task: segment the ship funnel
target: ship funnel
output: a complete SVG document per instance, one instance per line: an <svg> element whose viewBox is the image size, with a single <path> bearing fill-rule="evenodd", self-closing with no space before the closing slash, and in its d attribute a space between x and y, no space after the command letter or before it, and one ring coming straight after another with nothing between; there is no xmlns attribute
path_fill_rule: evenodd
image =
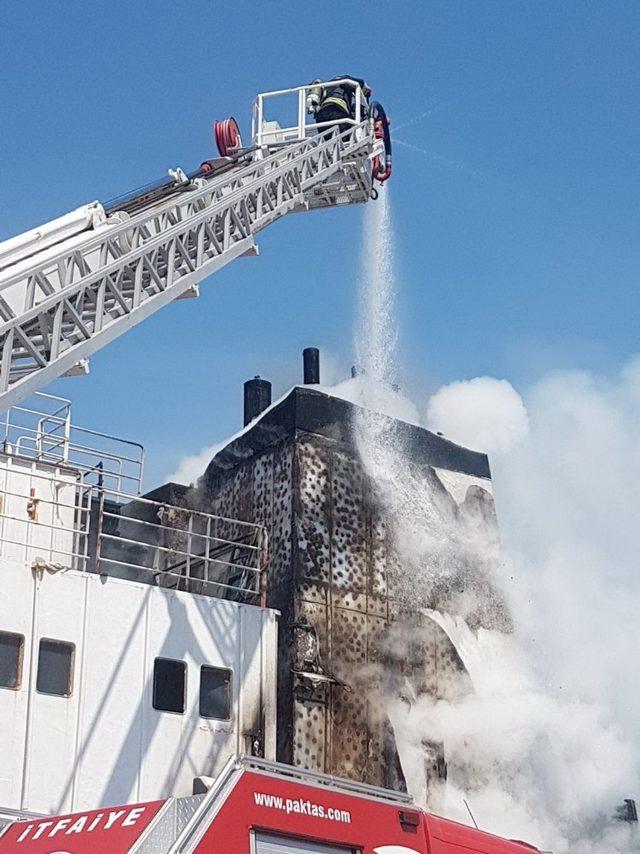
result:
<svg viewBox="0 0 640 854"><path fill-rule="evenodd" d="M244 382L244 426L246 426L263 412L267 408L271 405L272 389L270 382L257 376L252 379Z"/></svg>

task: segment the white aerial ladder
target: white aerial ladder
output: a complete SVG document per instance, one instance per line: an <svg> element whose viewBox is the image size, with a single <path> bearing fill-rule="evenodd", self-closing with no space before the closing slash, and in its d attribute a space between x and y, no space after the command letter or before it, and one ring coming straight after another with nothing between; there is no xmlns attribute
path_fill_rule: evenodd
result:
<svg viewBox="0 0 640 854"><path fill-rule="evenodd" d="M104 206L96 201L29 232L0 243L0 410L4 410L61 375L86 371L87 357L174 299L196 296L198 283L237 257L257 254L255 234L289 212L366 202L373 194L373 178L386 179L390 171L390 150L385 173L385 145L389 148L386 117L380 105L369 106L357 81L347 81L355 87L353 118L319 124L307 111L308 86L259 94L253 104L252 145L243 148L235 120L216 123L216 139L222 156L206 162L190 176L179 169L169 171L170 178ZM288 128L265 118L266 108L277 98L295 100L298 121Z"/></svg>

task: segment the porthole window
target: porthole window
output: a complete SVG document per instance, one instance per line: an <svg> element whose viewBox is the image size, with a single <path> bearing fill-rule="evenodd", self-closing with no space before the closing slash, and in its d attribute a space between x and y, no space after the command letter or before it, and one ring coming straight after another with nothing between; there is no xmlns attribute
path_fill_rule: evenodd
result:
<svg viewBox="0 0 640 854"><path fill-rule="evenodd" d="M59 640L42 638L39 645L39 651L36 690L40 693L63 697L71 696L73 688L73 676L75 652L75 644Z"/></svg>
<svg viewBox="0 0 640 854"><path fill-rule="evenodd" d="M0 632L0 688L4 688L16 690L20 688L22 677L22 667L24 647L24 635L5 632Z"/></svg>
<svg viewBox="0 0 640 854"><path fill-rule="evenodd" d="M231 716L231 684L232 670L203 665L200 672L199 713L201 717L222 720L229 720Z"/></svg>
<svg viewBox="0 0 640 854"><path fill-rule="evenodd" d="M166 711L181 714L185 712L186 702L186 662L179 660L156 658L154 664L153 687L153 707L160 711Z"/></svg>

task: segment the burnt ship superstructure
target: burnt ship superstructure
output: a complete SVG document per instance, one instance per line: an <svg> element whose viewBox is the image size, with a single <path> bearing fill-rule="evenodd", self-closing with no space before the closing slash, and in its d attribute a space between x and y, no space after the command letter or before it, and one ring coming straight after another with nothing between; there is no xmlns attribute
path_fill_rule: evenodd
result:
<svg viewBox="0 0 640 854"><path fill-rule="evenodd" d="M264 603L279 612L277 760L312 770L356 779L375 785L404 788L405 781L392 724L385 710L390 694L398 694L407 682L414 697L452 698L469 687L461 660L445 631L425 612L448 606L440 591L424 591L418 574L407 596L407 568L402 561L387 512L361 462L355 431L359 407L314 385L297 386L272 406L262 378L248 382L261 390L259 397L266 412L245 411L245 429L213 458L197 484L189 487L169 483L154 492L152 497L209 513L263 524L269 541L269 566L264 578ZM466 513L480 518L489 539L496 539L489 464L485 454L466 449L420 427L388 419L413 465L434 482L439 501L446 502L452 515ZM508 628L508 616L495 590L479 601L491 599L491 607L470 615L474 625ZM446 777L446 761L441 747L424 736L424 774L427 782ZM471 583L488 585L480 565L468 567Z"/></svg>

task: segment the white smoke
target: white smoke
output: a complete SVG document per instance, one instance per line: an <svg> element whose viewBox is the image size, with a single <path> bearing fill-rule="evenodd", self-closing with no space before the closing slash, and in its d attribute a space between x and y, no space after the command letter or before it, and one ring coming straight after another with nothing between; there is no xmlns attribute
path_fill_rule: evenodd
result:
<svg viewBox="0 0 640 854"><path fill-rule="evenodd" d="M463 798L468 799L482 827L505 836L525 838L559 854L627 854L639 845L632 826L611 820L617 803L640 792L640 693L636 679L639 652L636 611L640 596L640 541L637 518L640 447L636 436L640 415L640 359L611 381L578 373L553 375L540 381L522 398L508 382L487 377L451 384L434 395L427 406L426 425L463 445L491 452L494 488L503 544L503 565L490 578L509 602L516 626L513 636L484 630L472 632L461 619L435 615L458 649L473 682L475 692L456 702L420 698L408 709L406 702L392 699L389 711L402 756L419 756L424 737L444 743L450 773L445 798L438 805L447 815L468 823ZM356 435L363 464L414 557L430 552L432 571L445 578L460 550L493 548L450 523L431 486L406 456L389 421L377 413L416 415L413 406L389 393L396 376L392 233L385 193L367 212L360 323L356 337L359 362L365 373L356 392L348 383L338 392L369 408L357 416ZM408 783L420 794L422 767L414 780L408 767Z"/></svg>
<svg viewBox="0 0 640 854"><path fill-rule="evenodd" d="M429 399L426 417L426 426L435 432L441 431L448 439L472 449L488 453L508 451L526 436L528 428L527 413L521 398L509 382L488 377L480 377L464 382L455 382L441 389Z"/></svg>
<svg viewBox="0 0 640 854"><path fill-rule="evenodd" d="M433 806L450 817L468 823L464 801L469 801L476 819L482 828L510 838L523 838L545 849L576 854L597 851L601 854L631 851L632 829L611 822L615 804L619 803L637 772L634 756L620 730L612 723L609 709L543 689L529 660L513 637L481 629L473 634L458 617L449 633L472 679L474 691L455 703L423 697L411 706L392 713L396 735L407 754L419 755L421 739L425 732L445 745L449 776L443 800ZM419 767L414 779L408 778L411 789L420 789Z"/></svg>
<svg viewBox="0 0 640 854"><path fill-rule="evenodd" d="M170 482L187 485L192 485L196 483L216 454L226 446L228 439L204 448L195 454L182 457L179 461L176 470L165 477L165 482Z"/></svg>
<svg viewBox="0 0 640 854"><path fill-rule="evenodd" d="M640 693L635 676L640 662L635 604L640 601L640 541L637 518L640 453L637 436L640 407L640 362L637 358L613 378L574 372L546 376L524 394L529 427L492 457L494 490L503 543L511 578L505 590L515 616L516 637L502 653L494 649L484 669L474 666L476 694L458 708L434 707L428 721L442 735L445 730L452 755L460 754L459 768L474 766L477 807L498 832L517 833L507 793L528 810L531 838L560 851L581 852L596 849L604 854L632 851L631 828L607 823L617 803L640 792ZM477 434L473 409L465 406L471 395L482 412L495 405L497 385L454 383L437 393L427 412L430 426L452 428L458 440L472 442ZM501 400L507 434L522 418L523 402L510 393ZM499 660L502 685L490 675ZM462 749L461 733L468 739L468 749ZM486 787L476 785L484 776ZM480 635L479 647L488 642Z"/></svg>
<svg viewBox="0 0 640 854"><path fill-rule="evenodd" d="M530 422L526 434L507 451L492 455L493 482L504 547L518 571L518 584L511 586L514 603L526 618L530 641L547 649L544 658L554 666L546 666L543 675L549 683L568 689L585 699L620 698L620 712L635 738L640 739L640 691L629 694L629 675L640 662L640 645L630 643L635 622L634 603L640 600L640 539L637 521L640 474L640 447L637 436L640 413L640 359L635 359L613 377L600 377L582 372L560 373L543 378L524 394ZM473 427L464 425L466 416L458 420L457 433L464 438ZM456 384L456 392L464 396L464 384ZM555 649L548 648L551 641L559 643Z"/></svg>

